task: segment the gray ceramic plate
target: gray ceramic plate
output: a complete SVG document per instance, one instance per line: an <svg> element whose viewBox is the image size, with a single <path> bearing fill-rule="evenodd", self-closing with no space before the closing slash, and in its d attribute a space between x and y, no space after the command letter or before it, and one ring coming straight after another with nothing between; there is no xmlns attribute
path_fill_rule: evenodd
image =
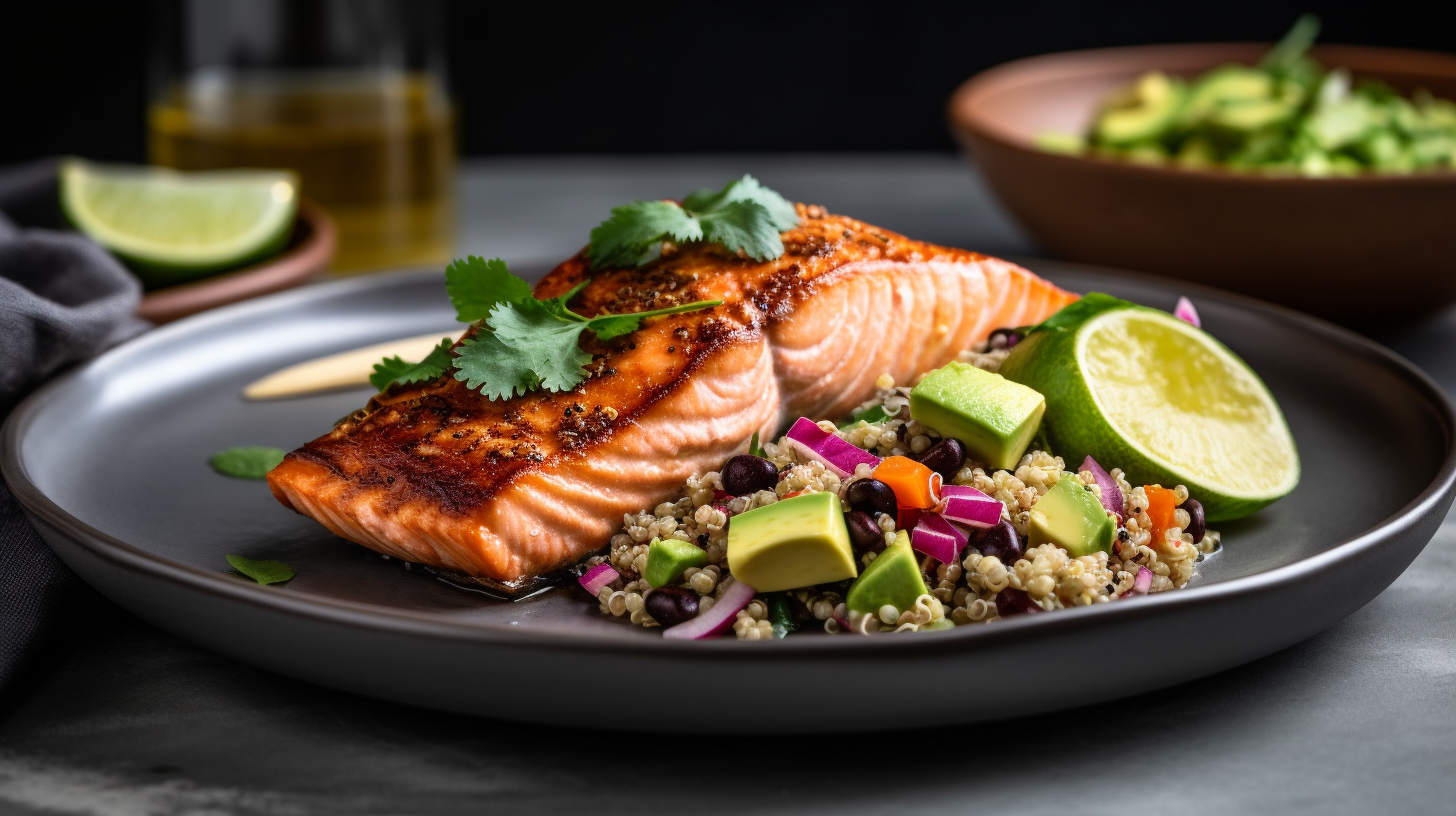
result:
<svg viewBox="0 0 1456 816"><path fill-rule="evenodd" d="M1208 329L1246 359L1268 382L1286 412L1303 457L1304 482L1291 496L1251 518L1221 526L1226 546L1184 591L925 635L871 638L804 636L771 643L674 642L601 616L578 588L568 585L516 603L493 602L341 540L275 502L264 484L215 476L206 463L212 452L236 444L296 447L366 401L364 390L267 403L245 403L238 395L244 384L285 365L345 349L452 325L440 276L416 274L352 279L260 299L181 321L125 345L47 386L16 410L4 430L3 475L55 551L95 588L149 621L237 659L337 688L430 707L517 720L635 729L756 732L890 728L999 718L1109 700L1194 678L1265 655L1316 633L1368 602L1408 566L1442 521L1453 495L1453 408L1431 380L1391 353L1344 330L1246 299L1164 281L1039 261L1033 267L1069 289L1107 292L1168 309L1181 291L1194 296ZM292 582L263 588L226 572L226 554L284 560L298 571Z"/></svg>

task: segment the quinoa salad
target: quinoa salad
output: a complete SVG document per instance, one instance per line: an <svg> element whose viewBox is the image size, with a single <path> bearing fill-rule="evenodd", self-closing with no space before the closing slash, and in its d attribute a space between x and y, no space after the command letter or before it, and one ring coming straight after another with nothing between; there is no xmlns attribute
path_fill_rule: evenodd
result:
<svg viewBox="0 0 1456 816"><path fill-rule="evenodd" d="M606 551L578 564L581 585L595 598L601 613L637 626L700 631L745 640L777 639L799 631L863 635L938 630L1181 589L1194 577L1197 563L1220 548L1220 535L1206 528L1203 507L1184 485L1133 485L1114 461L1106 471L1090 458L1076 468L1048 449L1039 432L1001 468L976 459L967 443L911 417L912 387L881 375L875 395L842 422L801 420L788 434L726 461L721 469L688 478L677 498L626 516ZM744 587L730 565L729 542L735 520L777 505L817 495L843 518L851 569L837 580L769 591ZM1077 521L1103 542L1095 551L1049 539L1033 509L1054 490L1097 511ZM996 373L1018 339L1016 333L999 329L989 340L960 354L960 368ZM904 561L890 595L852 588L869 580L872 564L888 555ZM897 474L912 473L932 486L920 507L908 506ZM852 445L853 451L822 455L793 436L823 435L819 449ZM949 504L959 500L981 502L971 515L956 515ZM891 575L889 562L876 575Z"/></svg>

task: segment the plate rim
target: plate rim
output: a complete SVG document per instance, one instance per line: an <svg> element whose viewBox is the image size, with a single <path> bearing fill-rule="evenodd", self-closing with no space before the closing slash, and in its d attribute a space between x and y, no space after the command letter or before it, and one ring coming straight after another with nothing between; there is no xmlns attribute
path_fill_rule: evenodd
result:
<svg viewBox="0 0 1456 816"><path fill-rule="evenodd" d="M116 354L143 352L148 345L166 343L174 336L264 312L342 296L361 290L444 276L439 270L406 270L325 282L229 305L167 324L113 348L43 385L17 405L0 430L0 474L24 509L96 557L135 573L273 612L354 627L490 647L554 651L562 649L672 657L779 660L808 657L829 658L894 650L898 654L960 650L970 643L991 644L1106 625L1108 621L1156 615L1167 606L1211 606L1235 596L1268 591L1320 573L1376 547L1420 521L1448 497L1456 483L1456 406L1430 376L1396 353L1370 339L1323 320L1239 294L1161 276L1051 259L1012 256L1011 260L1040 266L1049 272L1087 273L1131 280L1221 301L1294 326L1382 366L1423 395L1444 433L1446 451L1432 480L1405 505L1379 522L1313 556L1252 575L1137 599L1132 604L1101 604L1058 611L1054 617L1019 617L991 627L966 627L914 638L794 638L777 642L744 644L731 639L676 641L646 637L617 639L557 630L534 630L496 624L447 620L431 614L332 597L290 594L278 587L248 584L219 570L211 571L169 559L113 536L76 518L55 503L31 480L20 452L24 434L60 390L88 371L106 365Z"/></svg>

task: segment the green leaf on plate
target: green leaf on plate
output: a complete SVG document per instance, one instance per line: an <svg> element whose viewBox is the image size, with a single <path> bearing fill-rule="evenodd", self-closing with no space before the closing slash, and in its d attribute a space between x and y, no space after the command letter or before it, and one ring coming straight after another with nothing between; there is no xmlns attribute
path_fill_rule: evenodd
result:
<svg viewBox="0 0 1456 816"><path fill-rule="evenodd" d="M266 585L288 581L295 576L295 572L287 565L279 561L265 560L255 560L235 555L227 555L226 559L233 569L262 585Z"/></svg>
<svg viewBox="0 0 1456 816"><path fill-rule="evenodd" d="M261 446L242 446L226 449L212 456L208 461L213 469L220 474L234 478L247 479L261 479L284 459L286 452L277 448Z"/></svg>

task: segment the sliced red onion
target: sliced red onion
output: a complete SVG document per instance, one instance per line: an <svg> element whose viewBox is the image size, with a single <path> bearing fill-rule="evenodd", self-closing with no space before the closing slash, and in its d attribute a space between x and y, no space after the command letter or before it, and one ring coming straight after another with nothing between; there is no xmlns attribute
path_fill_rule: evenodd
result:
<svg viewBox="0 0 1456 816"><path fill-rule="evenodd" d="M901 530L914 528L925 511L919 508L909 508L898 505L896 526Z"/></svg>
<svg viewBox="0 0 1456 816"><path fill-rule="evenodd" d="M1148 594L1151 587L1153 576L1153 572L1146 567L1140 567L1138 573L1136 574L1133 586L1126 592L1121 597L1139 596Z"/></svg>
<svg viewBox="0 0 1456 816"><path fill-rule="evenodd" d="M595 598L599 595L601 589L619 578L621 574L607 563L602 563L589 570L579 578L579 582L584 589Z"/></svg>
<svg viewBox="0 0 1456 816"><path fill-rule="evenodd" d="M1002 502L972 487L959 485L942 485L941 490L942 500L940 512L947 520L979 528L989 528L999 523L1004 507Z"/></svg>
<svg viewBox="0 0 1456 816"><path fill-rule="evenodd" d="M960 552L967 542L967 535L955 527L939 515L932 513L924 513L910 535L913 549L931 557L942 563L953 563L958 560Z"/></svg>
<svg viewBox="0 0 1456 816"><path fill-rule="evenodd" d="M724 593L706 612L702 612L695 618L663 630L663 638L670 639L700 640L715 637L732 624L738 612L747 606L755 596L756 590L740 581L735 581Z"/></svg>
<svg viewBox="0 0 1456 816"><path fill-rule="evenodd" d="M1090 471L1100 489L1100 500L1105 509L1114 514L1121 516L1124 508L1123 497L1121 489L1115 479L1089 455L1082 464L1079 471Z"/></svg>
<svg viewBox="0 0 1456 816"><path fill-rule="evenodd" d="M1180 296L1173 313L1175 317L1201 329L1201 323L1200 318L1196 309L1190 300L1185 296Z"/></svg>
<svg viewBox="0 0 1456 816"><path fill-rule="evenodd" d="M841 439L835 434L824 430L811 420L801 417L796 421L787 434L787 444L806 457L818 460L843 480L854 474L858 464L868 464L871 468L879 466L880 458Z"/></svg>

